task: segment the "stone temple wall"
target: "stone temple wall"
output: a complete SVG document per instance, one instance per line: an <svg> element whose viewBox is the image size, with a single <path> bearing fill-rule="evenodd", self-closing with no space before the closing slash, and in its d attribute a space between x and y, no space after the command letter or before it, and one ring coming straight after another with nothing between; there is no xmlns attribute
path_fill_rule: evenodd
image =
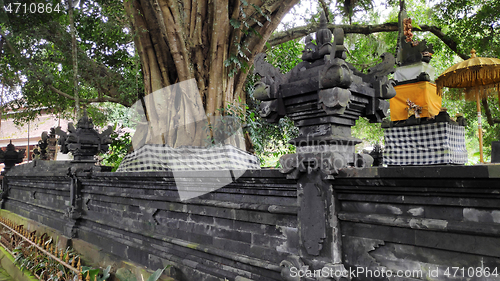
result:
<svg viewBox="0 0 500 281"><path fill-rule="evenodd" d="M232 184L200 197L184 202L180 201L172 172L127 173L107 173L84 171L76 169L68 176L68 168L56 162L57 167L41 167L49 162L38 162L38 166L30 164L13 168L8 175L8 199L4 200L4 209L53 228L68 237L85 241L118 259L128 260L154 270L169 265L174 266L177 280L235 280L243 277L253 280L280 280L280 262L290 254L298 254L296 182L288 180L277 170L264 170L248 171ZM212 180L207 173L203 178L203 185ZM76 199L72 207L70 195L72 188ZM194 183L193 187L203 188L200 183Z"/></svg>
<svg viewBox="0 0 500 281"><path fill-rule="evenodd" d="M399 269L402 275L408 274L413 278L387 279L370 278L359 276L359 280L500 280L500 166L486 166L439 166L417 167L394 167L346 172L345 177L336 180L335 185L340 203L339 216L343 238L343 255L345 266L356 266L376 270L392 270L395 275ZM488 277L477 268L482 268L490 273ZM419 274L409 273L414 271Z"/></svg>
<svg viewBox="0 0 500 281"><path fill-rule="evenodd" d="M455 280L500 280L500 166L444 166L341 169L334 179L318 177L318 171L300 175L298 180L288 179L277 170L261 170L247 171L232 184L184 203L178 199L173 173L119 173L101 172L83 167L69 168L69 162L39 162L12 168L5 178L2 208L58 232L74 245L84 241L117 260L129 261L153 270L169 264L175 269L170 272L176 280L299 280L338 280L313 278L291 279L290 267L339 269L339 263L352 272L358 271L387 272L421 271L421 276L391 278L368 276L360 272L350 276L352 280L452 280L444 274L453 267L463 268L466 276ZM498 275L478 278L477 267L497 269ZM329 190L333 200L314 201L328 196L328 192L310 193L311 188L315 190ZM204 176L203 185L193 182L193 188L201 188L214 179ZM99 264L97 257L89 256L87 260Z"/></svg>

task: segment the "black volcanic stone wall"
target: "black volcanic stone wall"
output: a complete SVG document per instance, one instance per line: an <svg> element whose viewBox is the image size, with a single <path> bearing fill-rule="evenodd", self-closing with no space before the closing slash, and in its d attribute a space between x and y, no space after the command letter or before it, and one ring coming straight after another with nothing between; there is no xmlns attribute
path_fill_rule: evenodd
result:
<svg viewBox="0 0 500 281"><path fill-rule="evenodd" d="M492 273L496 267L500 274L500 166L433 166L428 167L395 167L379 169L353 170L345 170L342 176L334 181L340 204L339 216L343 238L343 250L345 264L354 267L364 267L382 270L422 270L423 275L422 280L500 280L499 275L479 278L476 268L481 267L488 267ZM468 278L449 279L445 274L447 269L454 273L453 267L459 268L458 276L463 268ZM391 280L361 277L356 280ZM466 271L472 268L471 275ZM429 278L431 269L433 277ZM416 280L410 278L400 280Z"/></svg>
<svg viewBox="0 0 500 281"><path fill-rule="evenodd" d="M290 253L296 252L298 240L297 233L297 212L295 183L287 180L277 171L265 170L261 171L248 171L234 183L206 195L184 202L179 200L172 175L164 173L99 173L82 179L83 208L84 212L78 234L82 239L96 243L104 250L152 268L157 267L156 263L161 259L168 259L177 267L188 267L184 272L187 280L203 280L188 275L192 268L220 278L234 278L239 275L256 280L279 280L280 262ZM204 177L204 183L211 180Z"/></svg>
<svg viewBox="0 0 500 281"><path fill-rule="evenodd" d="M280 263L291 255L300 255L297 195L297 182L286 178L276 170L247 171L233 183L203 196L182 202L178 198L173 173L104 173L88 167L71 165L66 162L42 162L14 167L7 175L8 197L2 201L5 209L55 229L67 236L83 240L120 259L131 261L151 269L161 268L166 264L174 265L175 280L282 280ZM351 269L358 267L389 270L422 270L425 277L392 279L359 277L354 280L447 280L443 272L448 268L488 267L492 270L500 265L500 166L484 166L469 166L395 167L360 169L343 169L335 179L329 180L336 195L342 247L342 263ZM218 180L205 173L203 182L194 182L192 188L201 189ZM439 278L428 278L429 270L439 269ZM78 200L72 202L71 189ZM494 276L484 280L500 280ZM303 182L310 178L304 175Z"/></svg>
<svg viewBox="0 0 500 281"><path fill-rule="evenodd" d="M156 173L103 173L81 168L74 173L78 181L81 209L81 217L75 220L75 237L96 245L104 251L125 260L129 260L152 269L162 268L165 263L173 265L177 270L177 280L219 280L241 278L253 280L281 280L279 263L290 254L298 254L296 182L286 179L278 170L267 170L247 171L233 183L203 196L183 202L179 200L173 174L168 172ZM5 204L5 209L44 224L64 233L70 219L63 214L68 213L71 177L66 169L51 168L17 166L9 177L9 197ZM211 181L218 181L206 174L202 182L194 183L192 188L202 188ZM35 190L35 199L31 198Z"/></svg>
<svg viewBox="0 0 500 281"><path fill-rule="evenodd" d="M36 167L36 162L31 162L33 163L14 167L10 170L5 178L8 183L8 199L3 201L3 208L25 217L33 220L62 232L67 221L64 219L64 215L70 195L69 189L70 181L67 175L68 166L68 162L52 162L51 168L44 166Z"/></svg>

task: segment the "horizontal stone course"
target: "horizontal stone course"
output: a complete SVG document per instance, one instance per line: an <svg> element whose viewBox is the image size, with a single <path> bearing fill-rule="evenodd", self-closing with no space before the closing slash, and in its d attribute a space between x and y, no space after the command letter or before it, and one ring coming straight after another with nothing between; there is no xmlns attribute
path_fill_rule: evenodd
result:
<svg viewBox="0 0 500 281"><path fill-rule="evenodd" d="M234 183L187 202L179 201L172 173L106 173L80 171L73 177L67 175L67 169L44 174L31 167L32 174L16 171L19 166L11 170L14 176L7 177L9 192L3 208L54 229L66 235L89 242L117 259L128 260L152 269L171 263L179 272L178 280L235 280L245 278L252 280L280 280L280 263L290 255L300 255L297 194L296 180L288 180L276 170L248 171ZM357 169L344 169L329 182L338 201L337 207L342 241L343 261L346 266L362 266L395 270L409 268L428 268L434 266L480 266L479 262L492 266L500 266L500 180L500 167L483 166L463 167L436 166L432 167L401 167ZM70 219L71 205L81 211L75 219ZM72 205L72 191L81 198L77 205Z"/></svg>

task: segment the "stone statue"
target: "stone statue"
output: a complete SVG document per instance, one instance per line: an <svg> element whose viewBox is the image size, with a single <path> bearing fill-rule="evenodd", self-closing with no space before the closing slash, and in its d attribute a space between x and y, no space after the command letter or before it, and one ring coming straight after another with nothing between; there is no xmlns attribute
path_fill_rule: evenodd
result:
<svg viewBox="0 0 500 281"><path fill-rule="evenodd" d="M428 63L430 61L431 57L434 52L432 44L427 44L427 40L417 41L413 40L412 25L412 19L408 17L404 0L400 0L400 11L398 19L399 29L397 48L396 50L397 56L397 61L398 65L402 66L409 65L414 63L423 61Z"/></svg>

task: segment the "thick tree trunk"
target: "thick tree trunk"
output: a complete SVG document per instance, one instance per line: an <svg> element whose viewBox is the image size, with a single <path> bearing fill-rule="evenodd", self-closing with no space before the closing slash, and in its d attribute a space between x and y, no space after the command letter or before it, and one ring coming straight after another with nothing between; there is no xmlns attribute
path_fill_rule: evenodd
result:
<svg viewBox="0 0 500 281"><path fill-rule="evenodd" d="M200 93L200 99L185 95L179 100L165 100L173 95L154 95L154 98L146 98L145 101L151 126L145 138L139 143L165 143L172 146L187 145L203 145L206 140L206 126L192 117L201 105L209 118L220 115L220 109L245 100L243 88L248 72L239 70L231 75L232 65L226 66L229 58L237 57L241 61L245 60L248 65L252 65L254 58L263 48L267 40L285 15L299 0L272 0L268 1L252 0L218 0L208 1L186 0L179 1L169 0L130 0L124 2L127 13L130 17L135 34L135 44L142 63L146 96L171 85L194 78ZM253 29L260 35L254 35Z"/></svg>

